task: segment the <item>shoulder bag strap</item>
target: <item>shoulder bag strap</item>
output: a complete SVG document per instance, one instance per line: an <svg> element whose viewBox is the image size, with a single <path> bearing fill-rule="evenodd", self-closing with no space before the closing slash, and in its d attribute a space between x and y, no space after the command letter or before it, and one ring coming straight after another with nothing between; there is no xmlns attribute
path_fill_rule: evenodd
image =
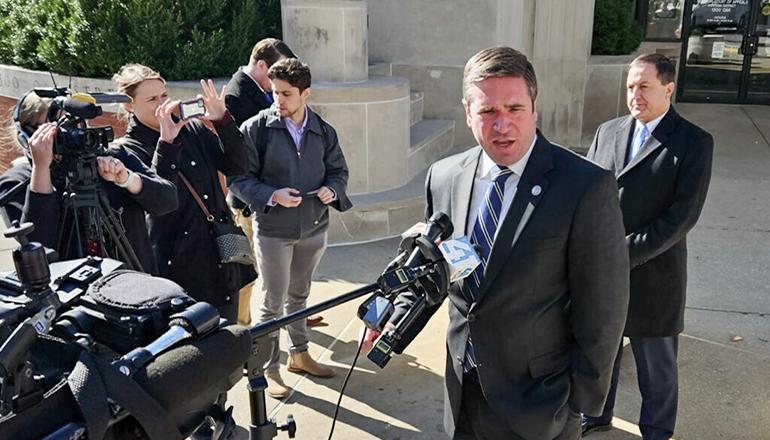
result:
<svg viewBox="0 0 770 440"><path fill-rule="evenodd" d="M184 175L181 171L178 174L181 179L187 187L190 193L193 197L201 209L205 216L207 221L213 223L214 221L214 217L208 210L198 194L193 187L189 181Z"/></svg>

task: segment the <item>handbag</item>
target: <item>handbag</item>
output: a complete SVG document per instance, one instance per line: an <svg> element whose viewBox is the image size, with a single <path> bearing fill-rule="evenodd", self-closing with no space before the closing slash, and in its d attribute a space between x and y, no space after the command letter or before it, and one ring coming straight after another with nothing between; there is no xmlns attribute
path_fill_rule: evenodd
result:
<svg viewBox="0 0 770 440"><path fill-rule="evenodd" d="M182 180L197 203L205 216L211 227L214 235L221 263L237 263L245 265L254 265L255 261L252 252L248 239L239 227L231 223L224 223L216 221L214 216L210 213L202 201L200 197L186 177L180 171L179 176Z"/></svg>

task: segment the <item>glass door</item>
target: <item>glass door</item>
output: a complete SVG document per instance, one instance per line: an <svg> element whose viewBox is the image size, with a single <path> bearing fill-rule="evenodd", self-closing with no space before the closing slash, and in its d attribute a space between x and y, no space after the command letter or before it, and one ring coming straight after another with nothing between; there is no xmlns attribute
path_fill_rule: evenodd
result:
<svg viewBox="0 0 770 440"><path fill-rule="evenodd" d="M737 102L741 88L743 68L745 59L742 45L749 26L751 0L691 0L687 2L686 13L689 18L684 20L684 34L687 38L683 43L680 74L679 100L726 102Z"/></svg>
<svg viewBox="0 0 770 440"><path fill-rule="evenodd" d="M683 43L677 100L684 101L743 103L770 103L770 0L687 0L685 7L685 19L683 23Z"/></svg>

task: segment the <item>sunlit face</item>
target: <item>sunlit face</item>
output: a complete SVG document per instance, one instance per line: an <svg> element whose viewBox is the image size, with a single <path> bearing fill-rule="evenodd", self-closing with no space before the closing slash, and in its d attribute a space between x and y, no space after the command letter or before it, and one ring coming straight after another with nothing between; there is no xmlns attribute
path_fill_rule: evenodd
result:
<svg viewBox="0 0 770 440"><path fill-rule="evenodd" d="M627 79L627 105L632 116L636 119L644 123L650 122L660 116L667 112L670 106L670 99L674 89L674 81L664 85L658 77L655 65L648 63L640 63L632 65L629 71Z"/></svg>
<svg viewBox="0 0 770 440"><path fill-rule="evenodd" d="M133 102L125 104L126 110L130 112L143 124L157 131L161 129L157 118L155 114L156 109L168 98L168 95L165 83L161 80L157 79L149 79L142 82L135 88L134 93Z"/></svg>
<svg viewBox="0 0 770 440"><path fill-rule="evenodd" d="M301 92L298 88L293 86L287 81L279 79L274 79L270 81L273 92L274 102L278 110L281 117L291 117L305 107L308 98L310 94L310 87Z"/></svg>
<svg viewBox="0 0 770 440"><path fill-rule="evenodd" d="M519 77L494 77L482 80L472 85L467 92L467 99L463 99L467 124L471 129L477 142L496 164L507 166L513 165L525 155L532 143L536 132L537 117L536 106L530 96L525 80Z"/></svg>

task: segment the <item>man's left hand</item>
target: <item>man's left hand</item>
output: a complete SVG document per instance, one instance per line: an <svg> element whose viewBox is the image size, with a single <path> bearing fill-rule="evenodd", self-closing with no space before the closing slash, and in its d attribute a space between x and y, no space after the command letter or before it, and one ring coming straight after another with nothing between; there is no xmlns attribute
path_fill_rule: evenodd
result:
<svg viewBox="0 0 770 440"><path fill-rule="evenodd" d="M318 191L317 196L322 202L322 203L327 204L331 203L334 199L335 194L330 188L326 186L321 186Z"/></svg>

